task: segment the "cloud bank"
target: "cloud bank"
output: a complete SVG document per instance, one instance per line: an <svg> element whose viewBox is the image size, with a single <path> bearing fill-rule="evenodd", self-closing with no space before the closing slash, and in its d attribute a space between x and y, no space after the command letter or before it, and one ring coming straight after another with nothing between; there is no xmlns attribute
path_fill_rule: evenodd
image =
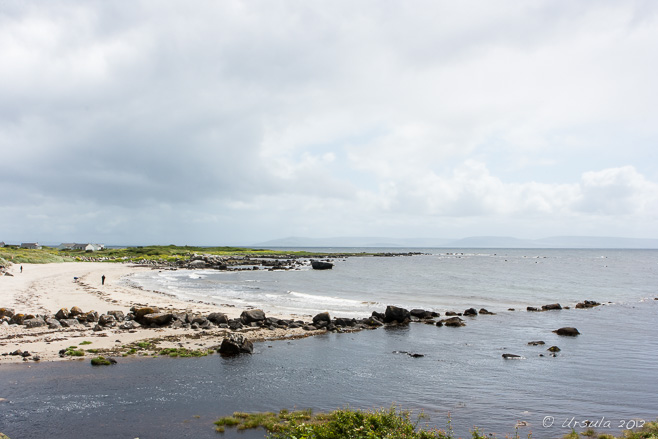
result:
<svg viewBox="0 0 658 439"><path fill-rule="evenodd" d="M284 2L202 1L186 5L173 1L47 2L10 0L0 3L0 63L1 240L102 241L107 243L224 244L255 242L288 235L339 236L354 235L452 237L475 235L511 235L530 238L562 234L654 237L658 213L657 123L658 73L658 6L653 2L445 2Z"/></svg>

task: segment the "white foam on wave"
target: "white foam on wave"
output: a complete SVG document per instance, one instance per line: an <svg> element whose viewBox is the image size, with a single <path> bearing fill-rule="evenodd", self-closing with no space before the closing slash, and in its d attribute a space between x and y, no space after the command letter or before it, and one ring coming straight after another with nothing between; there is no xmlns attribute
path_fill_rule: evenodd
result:
<svg viewBox="0 0 658 439"><path fill-rule="evenodd" d="M317 295L308 294L299 292L291 291L286 292L288 295L299 299L305 301L309 301L314 303L337 304L356 306L363 306L363 301L356 300L337 297Z"/></svg>

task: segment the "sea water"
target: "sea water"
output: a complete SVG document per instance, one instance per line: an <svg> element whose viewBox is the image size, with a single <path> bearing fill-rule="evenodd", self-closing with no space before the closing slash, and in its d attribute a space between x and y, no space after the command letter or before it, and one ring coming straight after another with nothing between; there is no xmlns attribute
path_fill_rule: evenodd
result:
<svg viewBox="0 0 658 439"><path fill-rule="evenodd" d="M600 432L612 432L658 417L658 328L656 324L658 288L658 252L606 250L500 250L492 251L435 251L423 256L384 258L353 258L337 261L333 271L250 272L230 273L177 271L166 292L194 299L257 306L269 312L284 311L304 314L327 310L335 314L362 313L390 304L438 310L486 307L498 315L466 318L467 327L451 328L419 324L347 334L329 334L303 339L256 343L254 355L226 359L217 355L196 359L122 359L114 367L92 368L87 361L3 366L0 377L0 430L12 437L28 438L109 437L220 437L213 431L212 420L235 411L274 411L297 408L330 410L341 407L372 408L396 406L427 414L426 424L446 429L449 419L456 436L466 437L474 427L500 435L513 434L518 422L520 437L558 438L589 421L600 423ZM524 306L558 302L568 306L584 299L607 303L594 309L529 313ZM552 331L563 326L576 326L582 334L574 338L556 336ZM155 272L142 279L144 287L162 285L163 274ZM259 299L269 295L284 298L297 291L303 300L280 301ZM262 431L243 434L227 433L225 437L262 438ZM562 349L554 358L545 349L554 344ZM523 356L521 360L503 360L504 352ZM545 346L528 346L534 340L545 340ZM233 291L233 298L220 295L218 291ZM420 353L416 359L400 352Z"/></svg>

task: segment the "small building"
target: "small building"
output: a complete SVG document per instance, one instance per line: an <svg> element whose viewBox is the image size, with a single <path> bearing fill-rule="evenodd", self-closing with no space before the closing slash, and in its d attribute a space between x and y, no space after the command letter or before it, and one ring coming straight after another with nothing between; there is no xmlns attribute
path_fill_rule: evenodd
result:
<svg viewBox="0 0 658 439"><path fill-rule="evenodd" d="M5 247L6 243L5 245L5 242L0 242L0 248Z"/></svg>
<svg viewBox="0 0 658 439"><path fill-rule="evenodd" d="M75 243L77 244L72 244L72 250L93 251L99 251L104 249L105 248L103 244L81 243Z"/></svg>
<svg viewBox="0 0 658 439"><path fill-rule="evenodd" d="M26 249L42 249L42 246L37 243L21 243L21 246L19 247Z"/></svg>
<svg viewBox="0 0 658 439"><path fill-rule="evenodd" d="M73 250L73 249L76 244L74 243L62 243L56 248L59 250Z"/></svg>

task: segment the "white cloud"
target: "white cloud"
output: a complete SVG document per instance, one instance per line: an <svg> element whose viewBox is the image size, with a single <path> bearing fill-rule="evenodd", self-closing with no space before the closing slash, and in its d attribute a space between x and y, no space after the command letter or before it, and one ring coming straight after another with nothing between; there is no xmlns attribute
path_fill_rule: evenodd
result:
<svg viewBox="0 0 658 439"><path fill-rule="evenodd" d="M634 225L633 235L655 236L657 164L655 156L658 61L647 55L658 51L657 8L654 4L607 1L592 4L540 2L493 3L488 1L395 3L340 1L322 4L295 1L250 3L201 1L191 6L169 1L107 2L4 2L0 8L0 146L3 168L0 179L4 192L0 228L29 239L34 230L49 230L55 240L72 229L130 240L155 239L158 234L203 242L205 236L226 230L215 239L250 241L256 227L264 240L309 228L317 234L444 235L503 233L549 234L572 225L601 234L618 233L621 223ZM145 229L128 218L140 218L152 225ZM180 231L189 221L196 224L194 232Z"/></svg>

